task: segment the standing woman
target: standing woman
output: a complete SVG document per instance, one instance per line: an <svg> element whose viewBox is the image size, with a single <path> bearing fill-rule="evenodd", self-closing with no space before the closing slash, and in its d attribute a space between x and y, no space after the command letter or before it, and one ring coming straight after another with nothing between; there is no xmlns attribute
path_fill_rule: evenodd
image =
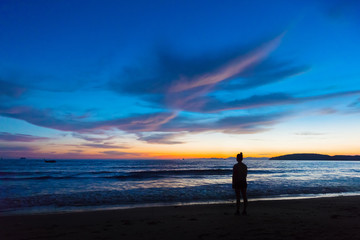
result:
<svg viewBox="0 0 360 240"><path fill-rule="evenodd" d="M242 215L247 215L246 209L247 207L247 192L246 194L247 188L247 183L246 179L247 175L247 166L243 163L242 162L243 158L243 154L242 152L239 154L237 154L237 161L238 163L234 165L233 169L232 182L232 187L235 191L236 195L236 210L235 214L238 215L241 213L239 212L240 206L240 193L242 197L244 202L244 207L242 213Z"/></svg>

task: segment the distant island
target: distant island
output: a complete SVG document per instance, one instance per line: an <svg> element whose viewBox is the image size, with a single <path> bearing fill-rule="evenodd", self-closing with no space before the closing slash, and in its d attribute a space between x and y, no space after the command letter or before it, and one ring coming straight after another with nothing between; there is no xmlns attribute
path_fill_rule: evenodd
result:
<svg viewBox="0 0 360 240"><path fill-rule="evenodd" d="M343 160L344 161L360 161L360 155L337 155L333 156L321 154L309 153L298 153L296 154L291 154L285 155L269 158L269 160L334 160L339 161Z"/></svg>

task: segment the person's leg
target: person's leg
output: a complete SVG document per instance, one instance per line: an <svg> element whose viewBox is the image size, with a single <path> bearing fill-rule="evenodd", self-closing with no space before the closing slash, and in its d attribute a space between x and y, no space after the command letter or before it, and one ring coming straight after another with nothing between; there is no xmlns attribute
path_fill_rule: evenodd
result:
<svg viewBox="0 0 360 240"><path fill-rule="evenodd" d="M240 210L240 189L235 189L236 197L236 213L234 214L238 214L240 213L239 208Z"/></svg>
<svg viewBox="0 0 360 240"><path fill-rule="evenodd" d="M240 189L242 197L244 202L244 206L242 214L245 215L247 214L246 209L248 204L247 193L247 186L246 186L244 187L243 187Z"/></svg>

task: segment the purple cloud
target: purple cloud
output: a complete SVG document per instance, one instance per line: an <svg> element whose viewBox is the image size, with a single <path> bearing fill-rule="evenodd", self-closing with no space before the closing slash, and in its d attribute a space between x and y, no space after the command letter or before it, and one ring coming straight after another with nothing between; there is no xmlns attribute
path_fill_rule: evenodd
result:
<svg viewBox="0 0 360 240"><path fill-rule="evenodd" d="M149 132L158 130L164 124L175 118L178 114L175 112L161 112L163 113L147 114L139 115L132 117L125 118L106 121L102 122L98 128L105 129L117 128L125 131L134 132Z"/></svg>
<svg viewBox="0 0 360 240"><path fill-rule="evenodd" d="M5 152L17 152L21 151L22 152L31 152L35 150L35 148L34 147L24 146L8 146L0 145L0 151Z"/></svg>
<svg viewBox="0 0 360 240"><path fill-rule="evenodd" d="M6 158L15 158L28 157L32 157L37 154L36 153L37 148L32 147L28 146L17 145L13 146L14 145L8 146L4 145L0 145L0 153L1 157Z"/></svg>
<svg viewBox="0 0 360 240"><path fill-rule="evenodd" d="M304 65L300 66L294 65L294 62L288 61L276 62L276 61L268 59L249 69L239 78L235 79L231 81L225 81L216 87L220 90L226 90L230 91L232 90L239 89L243 90L278 82L290 77L302 74L308 71L311 67Z"/></svg>
<svg viewBox="0 0 360 240"><path fill-rule="evenodd" d="M150 143L175 144L181 143L170 133L179 132L193 132L216 131L236 133L253 133L266 130L267 127L275 124L286 116L287 112L274 114L220 118L215 121L207 121L207 125L202 121L182 117L180 112L166 112L138 115L130 117L124 118L101 121L87 121L80 118L71 119L58 117L50 110L40 110L28 107L4 107L0 106L0 115L23 120L35 125L65 131L76 132L75 136L87 140L94 141L94 145L86 144L91 147L112 148L116 145L100 144L102 141L111 139L112 138L92 138L85 135L79 135L86 133L98 133L115 129L138 134L139 140L146 141ZM253 96L249 98L227 102L221 102L215 99L208 98L208 102L202 105L192 105L187 111L204 112L214 112L227 110L257 108L261 107L300 103L305 102L346 96L359 95L360 91L350 91L305 97L293 97L283 93L271 94L260 96ZM22 135L14 136L7 134L3 134L2 138L15 139L21 139L24 141L30 141L41 140L41 138L34 138ZM152 134L146 135L140 133L151 133L158 132L158 134Z"/></svg>
<svg viewBox="0 0 360 240"><path fill-rule="evenodd" d="M104 137L106 138L102 137L92 137L82 134L76 133L72 133L72 136L77 138L82 139L87 141L96 143L100 143L104 141L111 140L115 138L114 136Z"/></svg>
<svg viewBox="0 0 360 240"><path fill-rule="evenodd" d="M285 34L281 34L271 39L241 50L235 49L199 58L191 58L185 59L175 55L169 54L169 51L161 51L157 57L157 64L148 70L144 69L126 69L120 81L112 81L110 84L111 89L120 93L134 94L142 97L147 101L157 103L160 108L176 111L192 111L196 112L225 111L229 110L228 103L222 103L210 97L211 93L221 90L231 91L241 89L243 90L268 84L279 81L291 76L303 73L310 68L307 66L297 66L289 61L283 61L281 62L268 59L268 55L276 49ZM216 109L210 105L217 105Z"/></svg>
<svg viewBox="0 0 360 240"><path fill-rule="evenodd" d="M184 58L177 54L173 54L167 49L160 49L155 57L153 66L145 66L141 69L131 68L124 69L123 74L118 80L114 80L110 82L110 89L120 93L140 95L158 94L162 95L171 92L176 92L188 90L209 85L213 85L242 76L243 77L248 76L252 69L261 64L271 52L277 48L284 34L281 34L273 38L247 47L238 47L219 52L215 52L199 57ZM281 67L285 71L283 64L266 64L271 66L272 69ZM264 64L256 70L260 72L263 68L267 70Z"/></svg>
<svg viewBox="0 0 360 240"><path fill-rule="evenodd" d="M344 92L339 92L327 94L319 95L304 97L295 97L285 93L273 93L265 95L254 95L250 97L242 99L225 102L219 100L213 97L208 97L202 99L204 103L200 105L192 104L185 105L184 107L187 111L200 112L215 112L231 110L248 109L281 105L297 104L311 101L322 100L333 98L343 97L356 95L360 95L360 91L348 91ZM195 104L198 99L194 99Z"/></svg>
<svg viewBox="0 0 360 240"><path fill-rule="evenodd" d="M166 51L160 51L156 67L142 71L127 69L121 81L111 81L110 88L116 92L132 94L144 97L146 101L157 104L162 111L158 113L136 115L124 118L96 121L91 121L88 115L79 116L71 114L64 114L60 116L50 109L38 109L26 106L0 106L0 115L3 116L22 120L35 125L64 131L73 132L73 136L91 142L82 146L101 148L117 148L117 146L103 142L114 137L100 138L87 136L86 134L101 133L111 130L119 130L137 134L139 140L151 143L172 144L182 143L174 139L179 135L173 132L192 132L215 131L238 133L252 133L264 130L268 127L276 123L288 113L225 117L214 120L197 120L183 117L182 111L201 113L214 113L232 110L251 109L282 105L296 104L305 102L359 94L360 91L343 92L304 97L297 97L287 93L271 93L263 95L254 95L246 98L223 101L216 98L213 93L219 90L231 91L248 89L276 82L308 70L309 66L298 66L289 61L277 61L269 58L269 54L277 48L285 34L280 34L274 38L244 49L232 49L221 53L198 58L183 58L170 54ZM0 81L6 87L5 95L12 96L20 96L16 86ZM32 141L41 140L26 136L22 136L23 141ZM20 136L2 136L11 139L21 139Z"/></svg>
<svg viewBox="0 0 360 240"><path fill-rule="evenodd" d="M5 107L0 105L0 115L3 116L23 120L32 124L43 127L66 131L70 131L74 128L76 128L80 131L86 129L94 128L93 123L89 122L81 121L77 119L72 120L70 119L62 119L54 117L55 114L49 109L43 110L36 109L31 107L23 106L9 107Z"/></svg>
<svg viewBox="0 0 360 240"><path fill-rule="evenodd" d="M209 121L205 124L203 122L179 116L177 113L162 113L141 115L125 118L112 120L91 122L76 120L64 120L58 119L51 115L51 111L47 110L43 111L24 107L19 107L15 108L0 108L0 114L4 116L11 117L24 120L35 125L61 130L79 133L87 133L96 132L100 130L106 130L117 129L132 133L155 132L165 133L184 132L193 132L216 131L239 133L251 133L263 131L265 127L272 125L278 122L285 114L277 114L249 116L231 117L224 118L213 121ZM153 142L174 144L180 142L172 139L176 135L167 134L163 135L143 135L139 140ZM105 147L101 144L99 145L90 145L93 147Z"/></svg>
<svg viewBox="0 0 360 240"><path fill-rule="evenodd" d="M285 113L274 113L258 115L252 115L238 116L226 117L214 120L204 121L197 121L193 119L182 117L178 117L167 123L163 125L160 131L167 132L201 132L212 131L228 133L241 134L245 134L261 132L267 130L267 128L277 123L282 120L290 114L289 111Z"/></svg>
<svg viewBox="0 0 360 240"><path fill-rule="evenodd" d="M138 115L126 118L101 121L85 121L81 119L68 119L66 118L62 119L58 117L49 109L45 110L34 109L34 108L24 106L14 107L4 107L0 105L0 115L3 116L22 120L38 126L50 128L64 131L68 131L80 133L93 133L99 131L118 129L131 132L156 131L159 127L177 116L177 113L171 113L167 112L148 114Z"/></svg>
<svg viewBox="0 0 360 240"><path fill-rule="evenodd" d="M195 88L208 85L213 85L231 78L240 74L245 71L249 68L259 63L273 51L279 44L283 36L283 33L275 38L263 44L246 54L238 56L227 63L223 64L219 67L210 72L205 73L191 78L187 77L182 77L180 76L179 80L172 84L169 90L171 92L178 92Z"/></svg>
<svg viewBox="0 0 360 240"><path fill-rule="evenodd" d="M50 139L46 137L41 137L24 134L13 134L5 132L0 132L0 141L4 141L21 142L27 142L42 141Z"/></svg>

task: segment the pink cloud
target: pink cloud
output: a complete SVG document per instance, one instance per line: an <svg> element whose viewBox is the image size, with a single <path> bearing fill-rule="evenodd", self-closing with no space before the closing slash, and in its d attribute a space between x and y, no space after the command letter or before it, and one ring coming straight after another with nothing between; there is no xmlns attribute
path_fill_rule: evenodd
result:
<svg viewBox="0 0 360 240"><path fill-rule="evenodd" d="M213 90L213 88L216 84L229 79L237 75L246 71L250 68L264 60L273 50L275 50L280 43L285 33L283 33L273 39L263 44L254 50L249 52L248 54L242 55L212 71L212 72L202 74L192 78L182 77L173 84L165 95L166 102L170 107L181 110L190 109L199 109L208 102L208 99L203 97L204 96Z"/></svg>
<svg viewBox="0 0 360 240"><path fill-rule="evenodd" d="M228 79L246 70L253 65L258 63L268 56L272 51L276 49L284 35L283 33L249 53L244 56L240 56L210 73L206 73L191 79L185 77L181 77L171 88L170 86L169 92L178 92L203 86L208 85L213 85L217 83Z"/></svg>

